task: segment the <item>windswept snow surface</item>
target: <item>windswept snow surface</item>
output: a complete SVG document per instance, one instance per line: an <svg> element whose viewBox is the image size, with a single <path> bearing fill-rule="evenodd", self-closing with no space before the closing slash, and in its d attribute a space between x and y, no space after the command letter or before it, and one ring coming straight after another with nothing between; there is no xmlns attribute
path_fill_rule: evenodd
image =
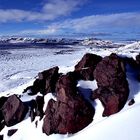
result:
<svg viewBox="0 0 140 140"><path fill-rule="evenodd" d="M84 129L77 133L72 135L68 134L64 135L54 134L48 136L42 133L42 127L43 119L41 122L36 116L36 120L32 124L30 119L27 115L24 121L14 126L10 127L5 127L0 133L0 134L4 134L4 140L47 140L79 140L77 139L86 140L140 140L140 83L137 81L132 69L128 66L126 67L127 73L127 79L129 83L130 95L128 100L124 108L120 112L109 117L102 117L103 108L100 100L90 101L95 108L96 112L92 123ZM135 57L140 51L140 42L135 42L135 43L118 48L105 48L103 47L99 48L87 46L79 46L62 49L58 48L52 49L39 49L32 48L28 49L24 49L4 50L8 52L0 57L0 96L8 96L14 94L22 94L23 89L32 84L38 72L49 68L58 65L60 68L60 72L65 73L74 69L74 65L81 59L84 54L88 52L97 54L102 56L106 56L114 52L122 56ZM77 86L84 96L87 97L91 90L97 89L96 81L79 81ZM13 136L9 137L7 135L8 130L12 128L19 129ZM45 96L45 100L44 111L50 98L55 99L51 93L50 93ZM29 96L26 94L24 94L21 99L22 101L26 101L36 97L37 96ZM128 106L128 101L134 97L136 103L132 106ZM35 123L38 120L38 124L37 129ZM67 53L57 53L61 51L65 52ZM73 50L73 52L65 50Z"/></svg>

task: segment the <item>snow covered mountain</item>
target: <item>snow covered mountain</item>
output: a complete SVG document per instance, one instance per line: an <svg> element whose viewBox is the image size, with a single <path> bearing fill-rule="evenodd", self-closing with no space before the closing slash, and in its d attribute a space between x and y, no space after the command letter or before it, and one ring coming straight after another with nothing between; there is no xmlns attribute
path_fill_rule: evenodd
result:
<svg viewBox="0 0 140 140"><path fill-rule="evenodd" d="M48 44L52 44L56 45L54 44L58 45L56 44L60 45L64 45L67 44L65 45L73 44L71 45L78 44L79 42L79 40L75 39L60 38L51 38L53 39L49 38L44 39L46 38L29 38L15 37L9 37L7 38L0 38L0 43L6 43L17 44L21 43L19 44L24 43L35 43L39 44L38 43Z"/></svg>
<svg viewBox="0 0 140 140"><path fill-rule="evenodd" d="M107 40L103 40L95 38L87 38L83 39L85 38L78 39L62 38L31 38L15 37L10 37L6 38L0 38L0 44L4 43L17 44L24 44L28 43L27 44L31 43L36 44L44 44L61 45L79 45L88 46L109 47L117 47L124 46L124 43L115 43L111 41Z"/></svg>
<svg viewBox="0 0 140 140"><path fill-rule="evenodd" d="M133 58L135 60L137 55L140 53L140 42L135 42L131 44L123 46L122 45L114 46L113 48L113 43L111 41L93 40L88 39L81 42L82 46L78 46L73 48L64 48L63 50L73 49L73 53L59 53L58 52L56 56L56 49L52 50L38 49L37 54L35 49L29 50L24 49L20 50L7 50L9 53L0 58L1 67L0 65L1 79L0 88L4 90L0 92L0 97L5 96L9 96L15 94L20 96L22 102L29 101L36 98L40 93L31 97L28 93L22 94L23 90L27 87L33 84L34 81L38 72L49 68L55 66L59 66L59 72L66 73L74 70L74 67L79 61L85 53L91 53L99 55L103 57L110 55L111 53L115 53L124 58L125 57ZM140 140L140 127L139 123L140 113L140 83L137 79L136 70L129 65L126 65L126 73L127 79L129 86L130 91L128 99L123 109L119 112L115 114L108 117L101 117L104 109L99 99L96 99L94 103L95 111L95 115L92 122L86 127L82 130L77 133L73 134L64 134L66 135L58 134L53 134L48 136L42 132L43 118L40 122L40 117L36 117L32 123L28 113L23 121L13 126L9 127L6 126L1 130L0 135L4 135L4 140L31 140L29 139L38 140L38 139L45 140L75 140L79 139L83 140L87 139L88 140ZM80 80L77 85L82 88L84 92L88 89L93 90L97 89L97 80L89 81ZM49 100L52 99L56 100L52 93L50 93L44 96L45 102L43 109L45 111ZM11 136L7 136L8 130L11 129L18 129L15 134ZM17 39L13 42L13 38L8 41L12 43L22 42L29 42L25 39ZM135 100L134 104L130 106L128 105L131 99ZM92 46L105 46L103 47L91 47ZM61 51L61 49L57 50L57 51ZM24 83L20 83L21 80ZM22 58L18 56L22 56ZM10 85L14 84L14 86ZM5 42L5 40L2 41Z"/></svg>

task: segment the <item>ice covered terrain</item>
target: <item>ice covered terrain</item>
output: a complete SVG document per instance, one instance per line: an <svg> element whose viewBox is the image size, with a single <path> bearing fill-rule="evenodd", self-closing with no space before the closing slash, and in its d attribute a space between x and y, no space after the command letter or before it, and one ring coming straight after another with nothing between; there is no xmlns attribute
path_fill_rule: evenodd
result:
<svg viewBox="0 0 140 140"><path fill-rule="evenodd" d="M97 54L102 56L106 56L112 53L116 53L122 56L135 57L140 51L140 42L135 42L135 43L120 47L109 47L77 46L67 46L67 48L54 48L50 49L44 48L36 48L16 49L0 50L1 55L0 56L0 96L7 95L18 94L22 94L23 89L32 84L38 72L47 69L56 65L60 67L60 72L65 73L74 69L74 65L81 59L84 54L88 52ZM49 136L42 133L42 126L43 120L38 122L38 126L36 129L35 122L36 120L40 119L36 117L36 119L32 124L28 115L25 120L18 124L14 126L10 127L5 127L0 133L0 134L4 134L4 140L31 140L29 139L38 140L38 139L45 140L75 140L79 139L83 140L87 139L88 140L139 140L140 138L140 84L136 79L132 69L127 65L127 79L129 84L130 92L129 99L124 108L118 113L109 117L102 117L103 108L100 101L96 99L95 108L96 111L93 122L83 130L75 134L71 135L65 135L53 134ZM96 81L79 81L78 86L87 89L93 89L93 90L97 88ZM7 131L12 128L17 128L18 130L13 136L9 137L7 135ZM53 97L51 93L45 96L45 100L44 111L47 104L48 100ZM31 97L25 94L21 99L24 101L30 100L36 97ZM128 101L134 97L136 103L132 106L128 106Z"/></svg>

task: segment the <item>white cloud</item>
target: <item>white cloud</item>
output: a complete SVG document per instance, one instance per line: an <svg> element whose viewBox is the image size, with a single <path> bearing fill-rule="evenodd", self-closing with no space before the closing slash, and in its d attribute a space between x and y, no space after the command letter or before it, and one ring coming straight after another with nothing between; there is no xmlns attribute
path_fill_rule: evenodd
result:
<svg viewBox="0 0 140 140"><path fill-rule="evenodd" d="M20 32L20 34L25 35L49 35L54 34L58 31L54 28L49 28L51 29L47 29L33 30L25 30Z"/></svg>
<svg viewBox="0 0 140 140"><path fill-rule="evenodd" d="M66 16L70 14L74 11L78 9L86 0L85 0L82 2L79 0L50 0L45 3L40 11L41 12L28 11L17 9L8 9L6 10L0 9L0 21L1 23L11 21L17 22L26 21L43 21L52 20L59 17L64 16Z"/></svg>
<svg viewBox="0 0 140 140"><path fill-rule="evenodd" d="M59 28L60 30L63 29L74 30L72 31L79 32L92 31L94 30L104 28L102 29L109 28L125 28L129 27L133 28L136 27L140 27L140 13L119 13L117 14L100 15L96 15L88 16L84 17L75 19L67 20L63 22L59 23L54 23L49 26L49 28Z"/></svg>
<svg viewBox="0 0 140 140"><path fill-rule="evenodd" d="M34 34L36 32L42 34L42 33L45 34L45 31L48 30L52 30L51 34L55 34L64 33L69 31L77 33L83 32L81 33L91 33L94 31L100 31L100 29L104 29L123 28L129 28L140 27L140 13L135 13L135 12L133 13L120 13L116 14L100 15L93 15L80 18L75 19L71 19L63 21L64 22L59 22L53 23L48 26L47 26L45 30L44 29L38 30L34 30ZM46 32L47 35L50 32ZM26 31L26 33L29 32L31 31Z"/></svg>
<svg viewBox="0 0 140 140"><path fill-rule="evenodd" d="M52 25L53 29L54 27L61 28L67 28L72 29L76 31L81 31L89 29L98 28L113 27L111 28L118 27L132 27L140 25L140 13L119 13L117 14L100 15L96 15L88 16L76 19L67 20L62 23L55 23L51 25L50 25L49 29Z"/></svg>
<svg viewBox="0 0 140 140"><path fill-rule="evenodd" d="M83 2L80 0L51 0L43 6L43 9L42 9L45 14L46 12L48 16L53 19L60 16L65 16L71 14L71 12L77 10L82 3L84 3L85 0Z"/></svg>

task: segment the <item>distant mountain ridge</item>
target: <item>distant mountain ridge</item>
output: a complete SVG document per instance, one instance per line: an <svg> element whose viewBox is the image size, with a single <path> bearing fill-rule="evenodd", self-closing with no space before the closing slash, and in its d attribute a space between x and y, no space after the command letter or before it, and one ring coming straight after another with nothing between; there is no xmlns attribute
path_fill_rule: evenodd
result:
<svg viewBox="0 0 140 140"><path fill-rule="evenodd" d="M113 46L117 47L121 45L125 45L123 43L119 44L113 42L109 40L105 40L94 38L77 39L73 38L74 39L66 38L29 38L23 37L25 38L21 37L8 37L6 38L0 38L0 44L37 44L54 45L73 45L90 46L95 46L99 47L104 46L115 47Z"/></svg>

